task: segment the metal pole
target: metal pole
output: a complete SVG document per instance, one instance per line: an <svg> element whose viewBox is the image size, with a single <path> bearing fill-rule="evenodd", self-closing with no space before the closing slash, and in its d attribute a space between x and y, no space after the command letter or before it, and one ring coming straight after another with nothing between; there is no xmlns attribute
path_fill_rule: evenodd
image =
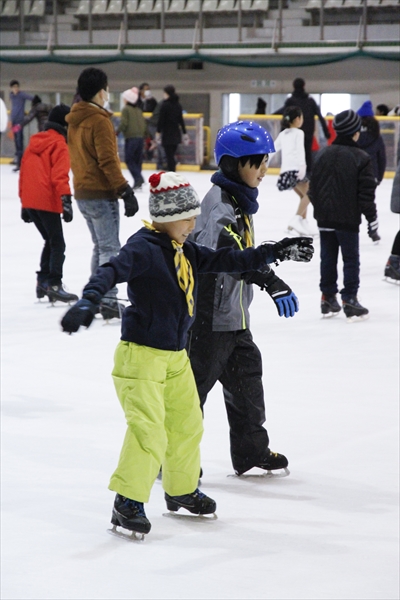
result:
<svg viewBox="0 0 400 600"><path fill-rule="evenodd" d="M92 18L92 8L93 8L92 4L93 0L89 0L89 9L88 24L89 40L89 44L93 44L93 37Z"/></svg>
<svg viewBox="0 0 400 600"><path fill-rule="evenodd" d="M367 40L367 0L363 0L363 20L364 26L363 37L363 41L366 42Z"/></svg>
<svg viewBox="0 0 400 600"><path fill-rule="evenodd" d="M54 41L54 45L58 46L58 5L57 7L58 2L57 0L53 0L53 21Z"/></svg>
<svg viewBox="0 0 400 600"><path fill-rule="evenodd" d="M25 16L24 11L25 7L24 2L20 2L20 24L19 39L19 43L21 46L25 44Z"/></svg>
<svg viewBox="0 0 400 600"><path fill-rule="evenodd" d="M203 0L200 0L199 17L199 33L200 33L199 37L199 41L202 45L203 41L203 14L202 10L203 4Z"/></svg>
<svg viewBox="0 0 400 600"><path fill-rule="evenodd" d="M165 43L165 4L163 0L161 3L161 42L164 43Z"/></svg>
<svg viewBox="0 0 400 600"><path fill-rule="evenodd" d="M126 46L129 42L128 35L128 17L127 2L125 2L124 7L124 22L125 38L125 42Z"/></svg>
<svg viewBox="0 0 400 600"><path fill-rule="evenodd" d="M238 42L242 42L242 7L241 0L238 0Z"/></svg>
<svg viewBox="0 0 400 600"><path fill-rule="evenodd" d="M282 43L282 30L283 10L283 4L282 0L279 0L278 6L279 10L279 26L278 39L279 43Z"/></svg>
<svg viewBox="0 0 400 600"><path fill-rule="evenodd" d="M321 41L324 40L324 1L326 0L320 0L321 4L320 5L320 39Z"/></svg>

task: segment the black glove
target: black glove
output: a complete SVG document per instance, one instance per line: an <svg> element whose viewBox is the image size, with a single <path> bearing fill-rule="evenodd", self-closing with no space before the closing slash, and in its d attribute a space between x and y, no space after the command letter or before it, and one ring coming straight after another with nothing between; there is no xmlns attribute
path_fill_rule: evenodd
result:
<svg viewBox="0 0 400 600"><path fill-rule="evenodd" d="M125 207L125 216L130 217L134 216L138 212L139 208L138 206L138 202L132 188L128 185L124 192L121 194L121 198L123 199Z"/></svg>
<svg viewBox="0 0 400 600"><path fill-rule="evenodd" d="M24 208L22 208L21 211L21 219L26 223L31 223L32 221L31 217L30 217L28 209Z"/></svg>
<svg viewBox="0 0 400 600"><path fill-rule="evenodd" d="M267 273L260 271L254 271L247 277L245 279L247 283L253 283L259 286L262 290L267 292L271 297L276 305L279 316L285 316L286 318L293 317L299 309L299 303L296 296L285 282L276 276L272 269Z"/></svg>
<svg viewBox="0 0 400 600"><path fill-rule="evenodd" d="M378 241L381 239L378 233L378 227L379 223L377 218L373 221L368 223L368 234L370 238L374 241Z"/></svg>
<svg viewBox="0 0 400 600"><path fill-rule="evenodd" d="M73 212L71 199L71 195L62 195L61 198L63 209L63 218L64 222L71 222L73 218Z"/></svg>
<svg viewBox="0 0 400 600"><path fill-rule="evenodd" d="M66 313L61 321L61 324L63 331L71 334L78 331L80 326L84 326L88 328L92 322L95 314L98 312L99 303L97 294L91 294L89 293L81 299L71 308Z"/></svg>
<svg viewBox="0 0 400 600"><path fill-rule="evenodd" d="M302 262L310 262L314 253L313 238L309 237L295 237L293 238L284 238L273 246L273 250L276 260L284 261L285 260L292 260Z"/></svg>

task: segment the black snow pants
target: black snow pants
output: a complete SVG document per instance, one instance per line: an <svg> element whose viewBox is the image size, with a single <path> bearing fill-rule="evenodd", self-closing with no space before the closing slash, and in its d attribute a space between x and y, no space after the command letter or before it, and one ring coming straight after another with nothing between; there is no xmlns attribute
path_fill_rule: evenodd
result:
<svg viewBox="0 0 400 600"><path fill-rule="evenodd" d="M202 411L208 394L218 380L222 384L230 431L230 446L232 463L235 470L242 473L259 464L268 453L269 440L267 431L263 426L265 419L265 410L262 380L262 363L261 354L254 342L251 333L248 329L229 332L214 332L194 329L190 332L187 349L199 393Z"/></svg>

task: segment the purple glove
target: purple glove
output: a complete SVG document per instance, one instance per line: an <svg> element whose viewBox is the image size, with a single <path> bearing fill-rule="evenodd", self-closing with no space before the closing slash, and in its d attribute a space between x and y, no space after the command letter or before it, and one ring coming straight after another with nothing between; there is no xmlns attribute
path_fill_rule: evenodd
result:
<svg viewBox="0 0 400 600"><path fill-rule="evenodd" d="M13 133L17 133L17 132L21 131L22 127L20 124L17 124L11 127L13 128L11 129Z"/></svg>

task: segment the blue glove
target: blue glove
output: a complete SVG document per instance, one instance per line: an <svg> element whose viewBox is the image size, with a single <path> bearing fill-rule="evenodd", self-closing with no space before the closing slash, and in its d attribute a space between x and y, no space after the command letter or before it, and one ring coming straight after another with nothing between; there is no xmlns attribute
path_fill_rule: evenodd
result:
<svg viewBox="0 0 400 600"><path fill-rule="evenodd" d="M248 274L244 274L244 278L247 283L253 283L259 285L261 289L267 292L273 300L277 308L279 316L285 316L286 318L293 317L299 309L299 302L296 296L288 285L284 281L277 277L272 269L267 270L269 271L255 271Z"/></svg>
<svg viewBox="0 0 400 600"><path fill-rule="evenodd" d="M276 278L277 280L271 285L265 288L275 303L276 304L279 316L285 316L286 318L293 317L299 309L299 302L297 296L293 293L291 289L283 280Z"/></svg>
<svg viewBox="0 0 400 600"><path fill-rule="evenodd" d="M82 298L71 308L67 312L62 319L61 324L63 331L69 333L69 334L77 332L81 326L89 327L93 320L94 316L98 310L98 304L86 298Z"/></svg>

